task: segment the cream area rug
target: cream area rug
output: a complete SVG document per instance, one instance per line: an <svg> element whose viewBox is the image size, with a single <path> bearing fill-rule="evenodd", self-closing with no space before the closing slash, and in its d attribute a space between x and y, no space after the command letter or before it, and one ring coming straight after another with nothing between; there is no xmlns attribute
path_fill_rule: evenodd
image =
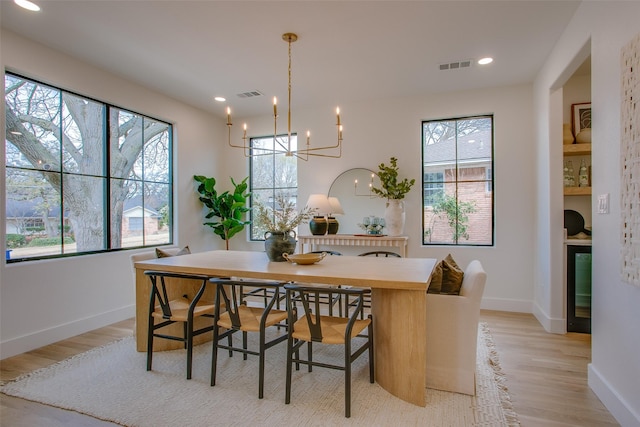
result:
<svg viewBox="0 0 640 427"><path fill-rule="evenodd" d="M478 339L477 378L477 396L472 396L427 389L427 407L419 407L403 401L389 394L377 384L368 382L367 356L363 355L354 363L352 386L352 410L350 419L344 418L344 373L316 367L311 374L303 366L293 374L291 404L284 404L286 341L267 350L264 400L257 399L258 368L256 356L249 356L246 362L238 352L231 359L225 351L219 352L217 383L215 387L210 387L211 344L203 344L194 349L193 378L185 380L186 352L182 350L154 353L153 371L146 372L146 354L136 352L134 339L129 337L79 355L43 369L30 373L0 387L2 393L74 411L125 426L189 426L280 426L287 425L310 426L513 426L519 425L517 415L513 412L492 339L486 324L480 324ZM339 346L319 346L314 349L314 360L342 358Z"/></svg>

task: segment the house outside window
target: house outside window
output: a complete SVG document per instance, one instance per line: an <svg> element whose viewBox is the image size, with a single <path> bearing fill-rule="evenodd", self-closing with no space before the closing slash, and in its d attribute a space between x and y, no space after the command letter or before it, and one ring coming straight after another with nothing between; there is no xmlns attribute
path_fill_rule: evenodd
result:
<svg viewBox="0 0 640 427"><path fill-rule="evenodd" d="M274 209L281 208L276 202L277 197L283 197L297 205L297 161L295 156L287 156L281 152L272 151L279 148L278 141L286 147L288 136L280 134L275 142L273 136L251 138L250 142L253 155L250 159L250 180L251 196L250 203L252 208L258 204ZM267 230L260 229L253 221L250 230L250 240L264 240L264 235ZM291 134L291 150L297 149L297 134ZM253 220L253 208L251 216Z"/></svg>
<svg viewBox="0 0 640 427"><path fill-rule="evenodd" d="M424 204L426 206L432 206L443 196L444 192L444 172L429 172L424 174L423 190Z"/></svg>
<svg viewBox="0 0 640 427"><path fill-rule="evenodd" d="M423 184L423 245L463 245L490 246L494 245L493 150L493 115L423 121L422 126Z"/></svg>
<svg viewBox="0 0 640 427"><path fill-rule="evenodd" d="M83 254L172 243L171 222L172 191L171 124L157 120L17 75L5 73L6 130L5 149L6 209L5 229L12 262ZM126 213L137 206L145 212L154 212L132 225Z"/></svg>

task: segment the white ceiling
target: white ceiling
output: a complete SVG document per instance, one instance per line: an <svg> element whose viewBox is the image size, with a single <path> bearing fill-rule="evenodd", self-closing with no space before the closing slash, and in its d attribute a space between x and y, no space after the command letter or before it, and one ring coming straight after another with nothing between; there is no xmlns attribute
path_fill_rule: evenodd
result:
<svg viewBox="0 0 640 427"><path fill-rule="evenodd" d="M230 105L236 117L268 114L272 96L278 96L283 104L287 94L287 44L280 38L284 32L296 32L300 39L292 45L293 106L338 105L380 98L397 97L516 84L531 82L578 6L579 1L202 1L108 1L98 0L68 1L36 0L43 9L36 13L23 10L10 1L2 0L0 6L2 27L178 99L222 116L225 106ZM440 72L438 64L493 55L494 64ZM240 99L236 94L257 89L266 96ZM227 104L212 101L215 95L226 96Z"/></svg>

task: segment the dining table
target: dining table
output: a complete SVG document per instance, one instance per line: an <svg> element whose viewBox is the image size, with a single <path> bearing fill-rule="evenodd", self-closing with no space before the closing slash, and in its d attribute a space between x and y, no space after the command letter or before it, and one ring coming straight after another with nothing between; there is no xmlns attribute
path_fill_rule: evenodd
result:
<svg viewBox="0 0 640 427"><path fill-rule="evenodd" d="M389 258L346 256L327 256L315 264L303 265L287 262L271 262L264 252L253 251L214 250L186 255L139 261L135 263L136 275L136 343L138 351L146 351L150 285L143 271L150 270L215 276L273 280L291 282L350 286L371 288L371 309L374 333L374 362L376 382L392 395L416 405L425 406L426 336L426 292L437 260L430 258ZM171 348L154 345L154 351Z"/></svg>

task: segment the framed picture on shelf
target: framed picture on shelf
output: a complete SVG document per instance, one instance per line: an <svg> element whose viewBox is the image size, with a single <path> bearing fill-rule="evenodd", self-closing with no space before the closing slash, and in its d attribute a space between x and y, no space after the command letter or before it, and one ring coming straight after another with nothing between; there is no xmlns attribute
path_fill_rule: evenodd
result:
<svg viewBox="0 0 640 427"><path fill-rule="evenodd" d="M572 104L572 128L574 136L577 137L580 132L585 129L591 129L591 102L586 103Z"/></svg>

